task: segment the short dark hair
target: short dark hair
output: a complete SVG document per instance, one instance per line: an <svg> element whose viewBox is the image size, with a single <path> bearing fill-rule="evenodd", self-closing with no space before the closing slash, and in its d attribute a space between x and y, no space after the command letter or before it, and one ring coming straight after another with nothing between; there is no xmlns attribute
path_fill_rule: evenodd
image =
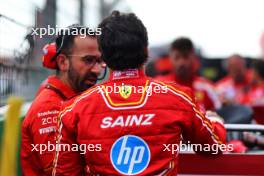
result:
<svg viewBox="0 0 264 176"><path fill-rule="evenodd" d="M181 54L185 55L189 53L194 50L194 46L192 42L189 38L183 37L179 37L181 38L178 38L172 42L170 49L172 50L176 50L180 52Z"/></svg>
<svg viewBox="0 0 264 176"><path fill-rule="evenodd" d="M263 80L264 78L264 60L260 59L253 62L253 68Z"/></svg>
<svg viewBox="0 0 264 176"><path fill-rule="evenodd" d="M66 54L70 54L71 52L71 50L74 44L74 38L79 35L84 35L84 34L91 37L95 37L95 34L93 35L90 33L89 32L90 29L87 27L77 24L73 24L65 28L60 31L58 37L57 35L56 41L57 55L61 53Z"/></svg>
<svg viewBox="0 0 264 176"><path fill-rule="evenodd" d="M108 67L114 70L122 70L127 69L138 68L146 62L148 55L146 49L148 45L148 40L147 31L140 19L138 19L136 15L132 13L124 14L117 11L113 11L111 15L106 18L99 24L99 28L101 28L101 33L98 37L99 50L100 50L102 55L102 59L104 60Z"/></svg>

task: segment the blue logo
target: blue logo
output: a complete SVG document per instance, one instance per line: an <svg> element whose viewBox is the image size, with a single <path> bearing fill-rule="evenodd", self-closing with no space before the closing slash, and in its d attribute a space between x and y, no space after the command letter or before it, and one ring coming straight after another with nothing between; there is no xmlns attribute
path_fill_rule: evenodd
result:
<svg viewBox="0 0 264 176"><path fill-rule="evenodd" d="M123 136L116 140L111 149L110 158L111 158L111 162L114 168L120 173L126 175L135 175L140 173L144 171L147 167L149 163L150 159L150 151L148 146L146 142L141 138L137 136L131 135L125 135L127 136Z"/></svg>

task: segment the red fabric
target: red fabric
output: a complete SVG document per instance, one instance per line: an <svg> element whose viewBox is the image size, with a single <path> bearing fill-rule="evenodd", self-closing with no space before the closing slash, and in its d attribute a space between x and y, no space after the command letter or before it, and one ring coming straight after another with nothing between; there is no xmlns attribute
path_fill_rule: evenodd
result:
<svg viewBox="0 0 264 176"><path fill-rule="evenodd" d="M52 167L52 162L54 158L54 152L45 152L42 154L36 151L31 151L33 148L31 144L47 144L49 140L51 144L55 144L55 131L57 128L57 117L63 101L63 98L59 95L53 90L42 87L41 90L32 104L23 122L22 127L22 132L21 155L21 163L23 175L33 176L46 175L51 175ZM58 79L56 76L51 76L47 78L46 84L50 84L63 94L65 97L70 98L75 95L74 91L72 90Z"/></svg>
<svg viewBox="0 0 264 176"><path fill-rule="evenodd" d="M195 97L197 102L201 109L205 111L208 110L215 110L221 107L221 104L218 98L214 87L212 83L204 78L198 76L194 76L192 80L188 80L182 81L180 79L179 80L175 74L171 74L164 76L160 76L155 79L160 80L166 82L174 82L184 86L186 86L192 89L194 92Z"/></svg>
<svg viewBox="0 0 264 176"><path fill-rule="evenodd" d="M210 158L192 154L184 153L179 156L180 163L179 170L179 174L194 175L248 175L255 176L259 175L263 175L264 171L263 162L264 164L264 155L262 154L251 153L245 154L224 154L217 158L214 157Z"/></svg>
<svg viewBox="0 0 264 176"><path fill-rule="evenodd" d="M222 100L226 99L238 104L243 104L245 103L244 100L247 93L252 80L252 73L249 69L249 71L247 71L245 81L241 83L237 83L229 76L227 76L220 80L216 83L216 90L219 96L220 100Z"/></svg>
<svg viewBox="0 0 264 176"><path fill-rule="evenodd" d="M43 81L37 91L36 96L37 97L40 93L41 91L45 89L45 88L48 83L48 77L47 79Z"/></svg>
<svg viewBox="0 0 264 176"><path fill-rule="evenodd" d="M197 114L198 110L196 106L190 89L176 85L168 85L171 86L165 93L154 93L148 96L141 92L132 92L129 97L124 98L118 93L111 93L107 94L102 90L103 86L112 86L131 85L139 87L152 85L154 90L154 84L158 88L163 84L145 76L141 70L138 75L132 74L134 76L117 79L116 76L124 74L118 72L114 73L115 79L111 79L107 82L93 88L85 92L74 100L67 103L65 109L61 112L60 123L59 144L95 144L101 144L102 151L88 151L83 156L77 152L63 151L58 152L55 158L55 162L56 170L53 171L55 175L73 176L90 175L122 175L116 171L111 163L110 154L111 148L116 140L121 137L127 135L134 135L143 139L147 144L150 150L151 156L149 166L139 175L157 175L165 172L170 175L176 175L178 166L177 153L173 154L168 151L164 151L164 144L179 144L182 134L184 139L193 143L210 144L214 144L218 142L224 143L226 131L222 125L218 123L212 123L201 114ZM127 122L132 116L140 117L145 120L148 113L153 115L147 124L140 123L138 124ZM105 119L111 117L111 126L104 124ZM125 122L113 123L117 119L123 119ZM212 134L216 135L213 138Z"/></svg>
<svg viewBox="0 0 264 176"><path fill-rule="evenodd" d="M264 124L264 84L256 86L252 86L250 90L246 96L244 97L244 101L245 103L253 108L254 114L253 116L257 123L262 124Z"/></svg>

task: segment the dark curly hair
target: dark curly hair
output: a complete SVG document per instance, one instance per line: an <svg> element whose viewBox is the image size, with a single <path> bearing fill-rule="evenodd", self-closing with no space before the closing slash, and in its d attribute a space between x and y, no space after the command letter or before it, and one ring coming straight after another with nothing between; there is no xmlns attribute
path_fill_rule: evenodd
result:
<svg viewBox="0 0 264 176"><path fill-rule="evenodd" d="M98 36L98 40L99 48L102 54L102 58L108 66L110 68L113 70L122 70L127 69L138 68L143 65L146 61L148 56L147 52L148 40L147 31L140 19L138 19L136 15L132 13L124 14L117 11L113 11L111 15L106 18L100 23L98 27L101 28L101 35Z"/></svg>
<svg viewBox="0 0 264 176"><path fill-rule="evenodd" d="M185 55L189 53L194 50L194 46L192 42L189 38L183 37L179 37L181 38L178 38L171 43L171 45L170 49L172 50L176 50L182 54Z"/></svg>
<svg viewBox="0 0 264 176"><path fill-rule="evenodd" d="M74 44L74 39L79 35L85 35L85 34L90 37L96 37L96 35L94 34L89 33L90 28L77 24L73 24L61 30L59 34L56 39L56 47L58 51L57 56L59 53L70 54L73 46Z"/></svg>

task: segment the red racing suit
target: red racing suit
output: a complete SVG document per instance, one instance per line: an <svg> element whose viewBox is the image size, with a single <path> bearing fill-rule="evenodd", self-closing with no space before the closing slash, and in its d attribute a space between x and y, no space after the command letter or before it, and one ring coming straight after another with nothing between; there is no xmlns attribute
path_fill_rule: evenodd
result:
<svg viewBox="0 0 264 176"><path fill-rule="evenodd" d="M212 124L197 108L190 90L178 85L172 85L159 82L145 76L142 70L132 69L124 71L113 71L110 76L111 77L109 81L88 90L79 96L73 101L68 102L65 108L60 112L60 123L58 141L59 147L67 145L73 150L60 150L56 152L54 163L53 175L73 176L90 175L177 175L177 159L178 152L164 151L165 145L171 149L171 144L179 144L183 136L185 140L201 144L219 144L225 142L225 128L218 122ZM77 151L75 147L77 144L82 150ZM119 91L113 91L114 87L119 87Z"/></svg>
<svg viewBox="0 0 264 176"><path fill-rule="evenodd" d="M21 154L21 158L22 174L28 176L51 175L52 168L52 164L54 157L55 151L44 151L41 155L40 152L40 144L55 144L55 132L57 128L57 117L62 105L62 102L76 95L75 94L74 91L67 86L62 82L55 76L49 76L45 84L45 87L42 87L27 113L22 125L22 133ZM33 145L38 146L34 149Z"/></svg>
<svg viewBox="0 0 264 176"><path fill-rule="evenodd" d="M156 79L159 80L167 82L175 82L181 85L191 88L193 91L197 102L200 108L205 111L208 110L215 110L221 108L221 104L217 96L214 86L210 81L198 76L193 76L193 79L191 80L187 80L183 81L177 78L178 77L174 74L169 74L169 75L157 77Z"/></svg>

